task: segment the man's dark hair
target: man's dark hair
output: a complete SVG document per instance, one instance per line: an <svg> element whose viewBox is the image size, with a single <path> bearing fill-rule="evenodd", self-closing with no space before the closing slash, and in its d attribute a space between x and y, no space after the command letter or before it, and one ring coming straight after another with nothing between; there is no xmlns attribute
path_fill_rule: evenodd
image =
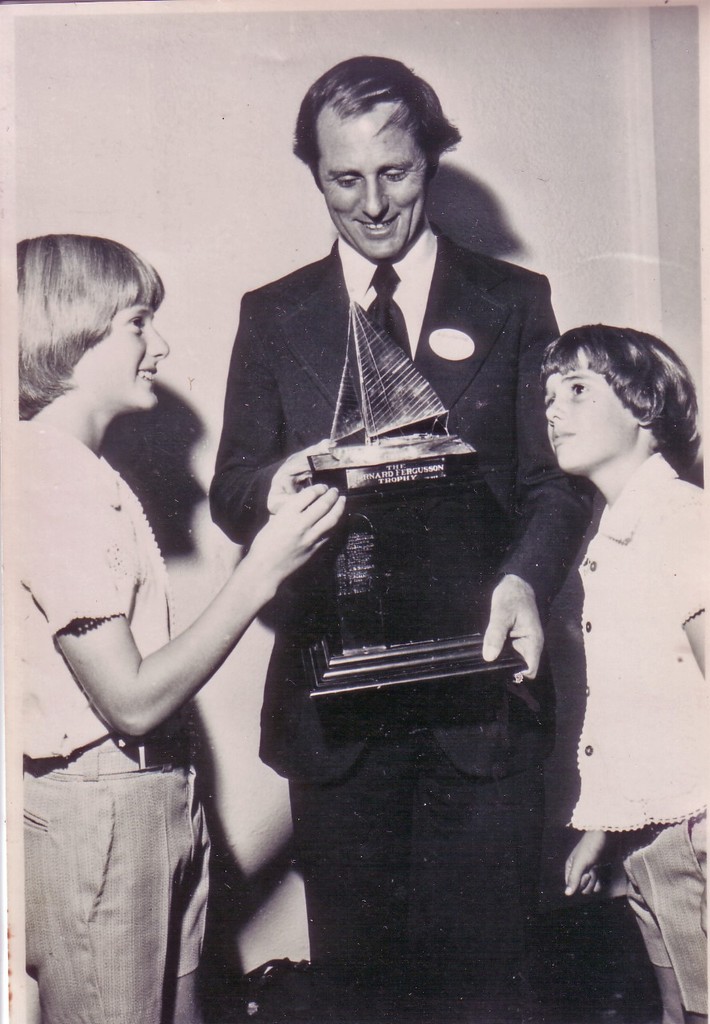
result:
<svg viewBox="0 0 710 1024"><path fill-rule="evenodd" d="M389 123L410 132L425 155L430 175L435 174L441 154L456 145L461 140L460 131L445 118L439 99L431 86L399 61L384 57L358 56L341 62L322 75L310 88L302 101L296 125L294 153L309 166L320 188L317 169L319 157L316 129L317 118L325 107L331 107L341 117L345 118L367 113L379 103L395 103L397 107Z"/></svg>
<svg viewBox="0 0 710 1024"><path fill-rule="evenodd" d="M655 336L631 329L598 324L571 329L548 345L543 358L541 376L543 383L554 373L565 374L579 367L581 355L585 357L588 368L604 377L624 406L629 409L639 422L651 430L658 450L679 473L692 467L700 445L697 423L698 409L695 387L684 363L670 347Z"/></svg>

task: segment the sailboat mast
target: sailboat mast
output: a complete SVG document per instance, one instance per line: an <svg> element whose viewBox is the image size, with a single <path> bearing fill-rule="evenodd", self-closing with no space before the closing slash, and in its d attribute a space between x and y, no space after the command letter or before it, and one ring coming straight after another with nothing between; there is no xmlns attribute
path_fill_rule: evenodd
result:
<svg viewBox="0 0 710 1024"><path fill-rule="evenodd" d="M355 326L356 309L354 304L351 304L349 332L353 340L358 373L359 391L365 435L365 444L370 445L377 442L377 434L371 407L369 394L365 385L366 376L364 370L360 339L365 336L363 331L358 331Z"/></svg>

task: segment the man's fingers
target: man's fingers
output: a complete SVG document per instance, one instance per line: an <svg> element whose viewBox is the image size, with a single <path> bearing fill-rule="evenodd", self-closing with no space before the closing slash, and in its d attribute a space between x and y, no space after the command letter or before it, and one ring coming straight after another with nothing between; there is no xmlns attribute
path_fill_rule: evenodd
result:
<svg viewBox="0 0 710 1024"><path fill-rule="evenodd" d="M325 453L330 450L335 446L335 443L329 439L324 439L303 450L302 454L306 455L319 454Z"/></svg>
<svg viewBox="0 0 710 1024"><path fill-rule="evenodd" d="M327 452L332 446L332 442L326 439L297 452L290 456L283 464L278 472L288 476L293 480L303 479L310 475L310 465L308 461L308 456Z"/></svg>
<svg viewBox="0 0 710 1024"><path fill-rule="evenodd" d="M541 646L534 637L527 636L515 637L511 636L512 646L523 658L527 667L521 674L526 678L534 678L537 672L541 655ZM509 634L509 628L505 625L501 625L496 621L492 620L489 624L484 635L482 650L483 659L488 662L494 661L498 657Z"/></svg>
<svg viewBox="0 0 710 1024"><path fill-rule="evenodd" d="M492 594L490 620L483 639L482 655L485 661L493 661L498 657L508 636L517 652L523 656L527 666L523 674L527 679L536 676L543 645L543 635L534 595L531 587L525 581L513 574L503 575Z"/></svg>
<svg viewBox="0 0 710 1024"><path fill-rule="evenodd" d="M483 659L488 662L493 661L499 656L508 633L508 629L504 626L502 626L492 620L489 624L484 635L483 641L482 652Z"/></svg>
<svg viewBox="0 0 710 1024"><path fill-rule="evenodd" d="M542 647L533 636L526 636L524 637L516 638L512 640L512 646L521 656L525 661L527 668L521 672L523 677L529 679L535 678L538 669L542 651Z"/></svg>

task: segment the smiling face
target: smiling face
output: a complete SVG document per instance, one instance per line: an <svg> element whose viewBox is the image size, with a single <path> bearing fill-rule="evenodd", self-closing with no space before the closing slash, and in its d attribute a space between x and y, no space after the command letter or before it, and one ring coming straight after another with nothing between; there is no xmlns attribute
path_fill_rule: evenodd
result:
<svg viewBox="0 0 710 1024"><path fill-rule="evenodd" d="M425 155L409 132L388 122L397 108L394 103L381 103L365 114L342 118L330 107L324 108L319 115L316 126L319 151L318 176L330 216L340 236L365 258L374 262L400 259L416 240L424 224L426 193L428 176Z"/></svg>
<svg viewBox="0 0 710 1024"><path fill-rule="evenodd" d="M577 366L565 372L552 374L546 382L545 399L549 438L560 466L567 473L586 477L594 482L609 501L613 500L630 473L651 454L655 447L652 434L621 401L604 377L589 368L586 356L580 351Z"/></svg>
<svg viewBox="0 0 710 1024"><path fill-rule="evenodd" d="M104 338L85 352L75 367L72 377L72 387L78 392L109 420L120 414L151 409L158 402L152 387L158 362L168 354L170 348L153 326L153 310L143 305L136 305L118 311L112 319L110 329Z"/></svg>

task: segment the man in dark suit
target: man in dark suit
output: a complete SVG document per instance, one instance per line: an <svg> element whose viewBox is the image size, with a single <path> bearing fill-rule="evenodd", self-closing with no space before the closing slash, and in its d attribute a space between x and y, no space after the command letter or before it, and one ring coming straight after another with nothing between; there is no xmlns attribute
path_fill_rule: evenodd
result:
<svg viewBox="0 0 710 1024"><path fill-rule="evenodd" d="M494 985L512 992L524 968L526 931L534 908L543 811L542 764L553 740L553 697L550 679L540 667L544 616L576 553L589 509L557 467L549 448L538 376L542 349L558 333L545 277L460 248L431 229L425 214L427 190L442 153L460 140L431 87L397 61L362 56L341 63L317 80L303 100L297 125L295 153L309 165L340 238L327 258L244 296L227 387L224 426L211 493L213 518L233 540L246 544L307 467L305 455L330 434L345 357L350 299L368 308L379 292L374 270L396 271L392 331L450 412L449 428L477 449L483 473L506 518L510 541L492 591L483 657L494 660L508 636L527 663L526 701L500 688L493 706L458 718L441 701L421 723L382 722L377 729L332 731L310 702L299 648L319 633L317 566L301 574L272 608L277 638L267 678L262 724L261 758L290 780L296 851L306 884L312 959L353 996L354 986L380 982L401 993L449 989L455 994Z"/></svg>

